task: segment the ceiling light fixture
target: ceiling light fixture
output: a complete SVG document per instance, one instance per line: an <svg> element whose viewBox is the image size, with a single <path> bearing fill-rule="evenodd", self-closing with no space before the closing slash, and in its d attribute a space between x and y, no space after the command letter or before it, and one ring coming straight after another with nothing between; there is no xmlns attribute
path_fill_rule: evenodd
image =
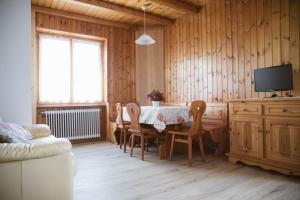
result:
<svg viewBox="0 0 300 200"><path fill-rule="evenodd" d="M144 12L144 33L136 40L135 41L136 44L141 45L151 45L155 43L156 42L152 37L147 34L146 33L146 15L145 15L147 7L145 6L147 5L143 5L142 8L142 9Z"/></svg>

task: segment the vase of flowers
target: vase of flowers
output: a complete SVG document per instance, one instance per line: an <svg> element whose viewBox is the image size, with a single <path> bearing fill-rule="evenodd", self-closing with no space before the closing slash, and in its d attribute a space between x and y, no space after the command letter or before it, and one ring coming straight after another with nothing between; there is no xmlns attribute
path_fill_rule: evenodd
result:
<svg viewBox="0 0 300 200"><path fill-rule="evenodd" d="M164 97L163 93L159 92L159 91L154 89L152 92L147 95L147 99L152 102L153 107L157 107L159 106L161 101L164 101Z"/></svg>

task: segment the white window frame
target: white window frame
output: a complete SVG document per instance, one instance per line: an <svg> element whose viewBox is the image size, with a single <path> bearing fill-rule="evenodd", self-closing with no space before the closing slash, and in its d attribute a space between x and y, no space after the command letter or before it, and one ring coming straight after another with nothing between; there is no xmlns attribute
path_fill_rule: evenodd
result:
<svg viewBox="0 0 300 200"><path fill-rule="evenodd" d="M37 102L38 106L42 106L46 105L53 106L62 106L67 105L65 106L71 105L69 106L84 105L100 105L105 104L106 98L106 82L105 84L106 78L106 65L105 67L106 61L106 41L102 39L93 39L97 37L91 37L82 35L82 37L78 36L70 36L67 34L58 34L52 33L38 32L37 35L37 45L38 49L37 54L38 67L37 72ZM40 51L39 47L40 45L40 36L44 36L42 35L52 37L65 38L70 40L70 47L71 57L70 55L71 63L71 77L70 82L71 80L70 89L71 98L70 102L66 103L41 102L39 98L40 98L39 92L40 80L39 67L40 69L40 55L39 57ZM74 102L73 99L73 83L72 85L73 79L73 75L72 71L73 69L72 58L73 54L72 52L73 44L72 40L83 40L100 43L100 58L101 68L100 70L102 74L101 78L102 86L102 99L99 101L91 103L82 103Z"/></svg>

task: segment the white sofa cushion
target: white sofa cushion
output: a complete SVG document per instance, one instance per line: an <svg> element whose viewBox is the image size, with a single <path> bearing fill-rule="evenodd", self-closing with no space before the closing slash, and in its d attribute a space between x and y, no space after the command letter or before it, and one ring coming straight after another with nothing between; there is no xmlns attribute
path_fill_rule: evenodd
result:
<svg viewBox="0 0 300 200"><path fill-rule="evenodd" d="M15 143L6 143L0 144L0 162L14 161L23 160L33 159L53 156L65 153L71 151L72 146L68 139L60 138L55 138L55 137L51 135L51 136L30 140L31 144Z"/></svg>
<svg viewBox="0 0 300 200"><path fill-rule="evenodd" d="M13 133L15 134L13 135L19 136L17 137L23 138L27 140L32 139L32 135L28 130L24 129L21 125L14 123L4 122L0 122L0 128L5 129Z"/></svg>
<svg viewBox="0 0 300 200"><path fill-rule="evenodd" d="M35 124L31 126L24 126L24 128L30 132L32 134L32 138L36 138L45 137L51 135L51 131L48 125L44 124Z"/></svg>

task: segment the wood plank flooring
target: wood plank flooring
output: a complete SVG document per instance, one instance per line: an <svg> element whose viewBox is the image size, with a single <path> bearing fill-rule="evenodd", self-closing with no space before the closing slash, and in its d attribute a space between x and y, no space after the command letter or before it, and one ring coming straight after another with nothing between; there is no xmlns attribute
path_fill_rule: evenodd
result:
<svg viewBox="0 0 300 200"><path fill-rule="evenodd" d="M130 158L129 153L123 153L118 146L107 142L98 142L100 143L80 144L73 145L73 149L77 162L77 174L74 181L74 200L116 200L129 200L140 199L147 200L154 199L165 200L196 199L223 200L232 199L255 200L262 199L295 200L300 199L300 178L286 176L266 171L259 168L242 165L235 165L230 163L223 157L217 158L209 155L205 164L200 159L199 152L194 151L194 158L193 167L188 167L186 155L174 155L173 161L163 160L159 160L156 148L150 149L150 152L145 152L145 161L140 160L139 151L139 147L134 151L134 157Z"/></svg>

